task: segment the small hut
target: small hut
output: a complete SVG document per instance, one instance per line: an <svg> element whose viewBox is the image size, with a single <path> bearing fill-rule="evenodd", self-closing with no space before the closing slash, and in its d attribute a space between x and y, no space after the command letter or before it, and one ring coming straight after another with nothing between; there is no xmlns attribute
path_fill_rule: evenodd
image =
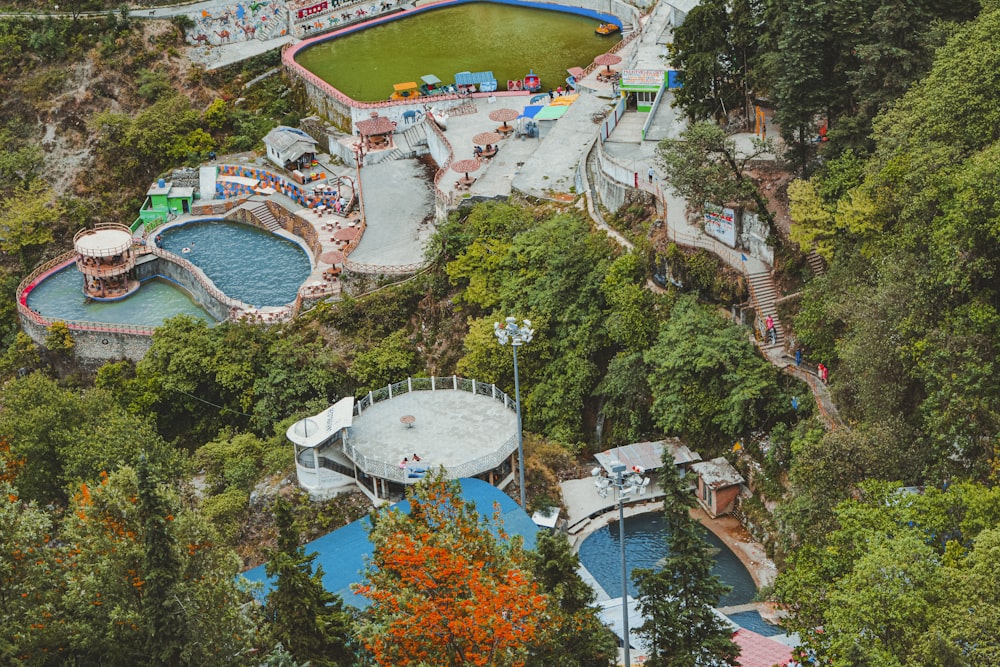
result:
<svg viewBox="0 0 1000 667"><path fill-rule="evenodd" d="M690 464L690 470L697 475L697 497L699 502L713 518L732 511L744 480L737 470L723 456L707 461Z"/></svg>
<svg viewBox="0 0 1000 667"><path fill-rule="evenodd" d="M318 142L302 130L285 126L278 126L271 130L263 139L266 149L267 158L276 165L289 170L300 169L310 165L316 156Z"/></svg>
<svg viewBox="0 0 1000 667"><path fill-rule="evenodd" d="M362 139L363 147L366 152L386 148L394 148L393 134L395 130L395 123L386 117L380 115L376 112L372 112L369 119L357 121L356 125Z"/></svg>

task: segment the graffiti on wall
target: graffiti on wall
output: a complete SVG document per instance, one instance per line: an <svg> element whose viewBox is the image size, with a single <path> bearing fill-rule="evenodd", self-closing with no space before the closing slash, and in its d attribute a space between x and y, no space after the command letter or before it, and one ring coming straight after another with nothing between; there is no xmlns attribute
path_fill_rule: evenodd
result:
<svg viewBox="0 0 1000 667"><path fill-rule="evenodd" d="M191 16L195 26L187 30L187 41L198 46L218 45L255 39L264 40L273 39L287 34L288 22L284 3L277 0L255 0L204 8Z"/></svg>

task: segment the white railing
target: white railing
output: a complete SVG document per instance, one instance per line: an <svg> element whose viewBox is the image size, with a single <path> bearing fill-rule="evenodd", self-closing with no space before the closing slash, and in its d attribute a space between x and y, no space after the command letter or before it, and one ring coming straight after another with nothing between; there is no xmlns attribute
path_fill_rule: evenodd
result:
<svg viewBox="0 0 1000 667"><path fill-rule="evenodd" d="M512 411L516 410L516 402L495 385L453 375L442 377L408 378L371 392L356 402L354 413L356 417L373 405L415 391L463 391L481 396L491 397ZM396 464L372 458L362 453L345 438L342 451L363 471L368 475L404 484L416 482L417 478L409 478L409 471ZM517 449L517 433L514 433L492 452L457 466L444 467L447 476L454 479L474 476L497 467Z"/></svg>
<svg viewBox="0 0 1000 667"><path fill-rule="evenodd" d="M355 418L374 404L414 391L457 390L484 396L490 396L495 400L504 404L506 408L512 411L516 411L516 404L514 400L494 384L484 383L471 379L462 378L456 375L451 376L406 378L407 379L370 392L355 402L354 411Z"/></svg>

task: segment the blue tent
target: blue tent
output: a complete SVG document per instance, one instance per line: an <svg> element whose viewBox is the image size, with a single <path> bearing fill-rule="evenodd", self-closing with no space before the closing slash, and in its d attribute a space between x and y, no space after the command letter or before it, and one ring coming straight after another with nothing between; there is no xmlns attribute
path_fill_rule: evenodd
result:
<svg viewBox="0 0 1000 667"><path fill-rule="evenodd" d="M364 565L373 553L373 546L368 537L370 521L367 517L332 532L305 545L305 554L318 553L313 565L322 566L324 587L329 591L340 595L346 604L363 609L369 605L369 599L352 593L351 586L361 582ZM473 502L482 518L492 518L494 511L494 505L498 505L503 528L508 534L523 536L525 549L534 549L538 528L518 504L500 490L481 480L469 478L460 480L462 500ZM263 583L262 597L266 596L274 582L266 576L264 564L242 574L249 581ZM408 500L394 505L393 510L407 513L411 510Z"/></svg>
<svg viewBox="0 0 1000 667"><path fill-rule="evenodd" d="M528 105L524 107L521 116L523 117L530 118L534 118L539 112L543 107L543 105Z"/></svg>

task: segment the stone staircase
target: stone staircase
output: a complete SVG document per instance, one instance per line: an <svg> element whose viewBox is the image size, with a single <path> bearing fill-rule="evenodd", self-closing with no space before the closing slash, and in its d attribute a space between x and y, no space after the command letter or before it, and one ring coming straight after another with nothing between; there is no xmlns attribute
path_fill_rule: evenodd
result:
<svg viewBox="0 0 1000 667"><path fill-rule="evenodd" d="M770 273L766 271L748 274L748 281L751 296L759 320L762 324L769 315L773 318L775 330L775 345L768 344L764 347L782 346L784 334L782 325L779 319L775 302L777 295L777 289Z"/></svg>
<svg viewBox="0 0 1000 667"><path fill-rule="evenodd" d="M826 261L814 251L812 251L807 255L806 260L808 265L815 276L822 276L826 271Z"/></svg>
<svg viewBox="0 0 1000 667"><path fill-rule="evenodd" d="M272 232L282 229L281 225L273 214L264 202L250 202L243 207L267 229Z"/></svg>

